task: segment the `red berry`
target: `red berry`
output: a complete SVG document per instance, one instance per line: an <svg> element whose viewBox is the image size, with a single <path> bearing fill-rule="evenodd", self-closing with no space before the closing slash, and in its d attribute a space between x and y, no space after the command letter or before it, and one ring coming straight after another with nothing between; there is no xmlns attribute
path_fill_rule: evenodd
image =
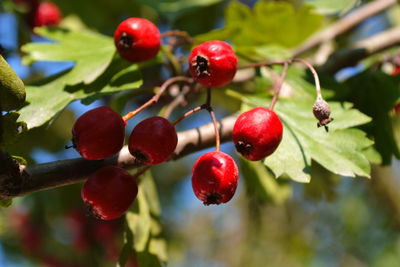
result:
<svg viewBox="0 0 400 267"><path fill-rule="evenodd" d="M393 70L392 72L392 76L400 75L400 66L396 66Z"/></svg>
<svg viewBox="0 0 400 267"><path fill-rule="evenodd" d="M139 62L148 60L155 57L160 49L161 41L160 37L160 33L157 27L151 22L145 19L139 18L129 18L121 23L117 28L114 34L114 42L117 49L120 55L124 58L132 62Z"/></svg>
<svg viewBox="0 0 400 267"><path fill-rule="evenodd" d="M91 214L97 218L104 220L111 220L122 216L128 209L136 197L138 192L138 189L135 176L130 175L126 170L115 166L107 166L90 175L83 187L81 193L82 198L85 204L88 208Z"/></svg>
<svg viewBox="0 0 400 267"><path fill-rule="evenodd" d="M194 48L191 53L189 59L189 69L193 78L202 84L207 87L217 87L222 86L231 82L237 70L237 57L229 44L223 41L208 41Z"/></svg>
<svg viewBox="0 0 400 267"><path fill-rule="evenodd" d="M77 119L72 130L74 148L85 158L91 160L98 160L110 157L120 151L124 143L125 129L125 123L121 116L110 108L106 106L101 106L85 113Z"/></svg>
<svg viewBox="0 0 400 267"><path fill-rule="evenodd" d="M46 26L54 26L58 25L61 19L62 15L58 7L54 3L48 2L43 2L38 5L38 6L35 11L34 18L34 25L35 27Z"/></svg>
<svg viewBox="0 0 400 267"><path fill-rule="evenodd" d="M178 140L177 134L174 126L166 118L156 116L144 120L137 124L130 135L128 147L131 154L138 160L145 164L155 165L168 160L176 148Z"/></svg>
<svg viewBox="0 0 400 267"><path fill-rule="evenodd" d="M192 185L195 195L199 200L203 201L204 205L226 203L232 198L236 190L237 186L239 172L236 164L231 156L219 151L212 151L214 152L209 152L201 156L195 163L192 170Z"/></svg>
<svg viewBox="0 0 400 267"><path fill-rule="evenodd" d="M282 138L283 128L281 121L274 111L261 107L257 107L241 114L236 121L233 130L233 138L237 151L249 160L255 161L263 159L271 154L276 150L280 143Z"/></svg>

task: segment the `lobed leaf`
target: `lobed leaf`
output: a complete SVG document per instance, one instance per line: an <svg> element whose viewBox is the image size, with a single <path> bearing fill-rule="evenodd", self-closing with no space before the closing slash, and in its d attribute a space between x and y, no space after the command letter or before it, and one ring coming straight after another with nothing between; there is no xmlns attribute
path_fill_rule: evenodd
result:
<svg viewBox="0 0 400 267"><path fill-rule="evenodd" d="M66 85L73 85L81 83L89 84L96 80L106 69L111 62L114 55L115 49L112 38L104 35L89 31L82 30L78 31L66 29L41 27L35 29L35 33L56 42L29 43L21 47L22 51L27 54L23 59L24 64L30 64L37 61L68 61L76 63L68 75L63 81Z"/></svg>

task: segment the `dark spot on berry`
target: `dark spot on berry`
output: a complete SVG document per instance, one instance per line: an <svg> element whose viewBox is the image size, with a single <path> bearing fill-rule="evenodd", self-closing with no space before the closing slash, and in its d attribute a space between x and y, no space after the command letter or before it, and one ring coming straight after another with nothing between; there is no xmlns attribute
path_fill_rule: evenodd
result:
<svg viewBox="0 0 400 267"><path fill-rule="evenodd" d="M207 206L209 206L207 205L217 204L217 205L221 203L220 200L221 202L222 196L219 194L214 192L214 193L209 194L207 197L206 201L202 203Z"/></svg>
<svg viewBox="0 0 400 267"><path fill-rule="evenodd" d="M194 65L196 68L197 75L200 77L201 76L210 76L209 70L208 61L205 57L199 55L199 56L196 57L196 61L194 64Z"/></svg>
<svg viewBox="0 0 400 267"><path fill-rule="evenodd" d="M101 217L96 210L94 210L92 205L85 201L84 203L85 209L85 214L88 216L98 219L102 219L102 215Z"/></svg>
<svg viewBox="0 0 400 267"><path fill-rule="evenodd" d="M135 159L139 162L143 163L147 163L149 159L148 158L148 157L139 150L135 150L131 152L131 153Z"/></svg>
<svg viewBox="0 0 400 267"><path fill-rule="evenodd" d="M237 151L243 155L247 155L250 154L252 148L252 144L247 142L246 142L239 140L241 141L238 141L235 145Z"/></svg>
<svg viewBox="0 0 400 267"><path fill-rule="evenodd" d="M127 49L131 48L133 44L133 40L132 37L131 37L127 34L126 33L122 33L121 38L120 36L119 43L120 47Z"/></svg>

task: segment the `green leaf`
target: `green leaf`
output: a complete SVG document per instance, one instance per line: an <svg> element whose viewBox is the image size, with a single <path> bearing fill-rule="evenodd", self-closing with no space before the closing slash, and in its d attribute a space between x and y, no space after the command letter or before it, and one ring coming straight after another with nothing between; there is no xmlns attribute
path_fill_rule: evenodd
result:
<svg viewBox="0 0 400 267"><path fill-rule="evenodd" d="M27 86L27 102L30 103L19 111L21 115L19 121L25 121L29 129L40 126L47 122L55 116L71 102L78 99L85 99L84 102L88 104L102 95L120 91L138 88L142 85L141 75L137 65L133 65L117 57L116 57L105 71L92 83L87 85L82 83L72 86L65 86L65 82L70 75L74 75L73 70L67 71L49 78L36 85Z"/></svg>
<svg viewBox="0 0 400 267"><path fill-rule="evenodd" d="M346 83L351 89L349 96L356 107L369 116L373 118L373 121L365 127L365 130L374 137L376 150L381 154L384 165L385 164L390 164L393 155L394 156L399 159L400 157L400 151L395 139L393 127L389 113L392 109L394 105L398 100L400 96L400 89L398 85L400 80L400 78L390 76L381 72L366 71L349 79Z"/></svg>
<svg viewBox="0 0 400 267"><path fill-rule="evenodd" d="M221 0L165 0L138 0L135 2L145 5L147 5L155 9L157 13L162 14L167 17L171 20L175 20L186 13L202 7L204 7L216 4L223 1Z"/></svg>
<svg viewBox="0 0 400 267"><path fill-rule="evenodd" d="M140 187L139 190L136 201L134 206L133 211L127 211L126 218L129 228L133 234L134 241L133 244L135 251L140 252L144 250L148 241L150 234L151 219L150 214L149 208L143 192Z"/></svg>
<svg viewBox="0 0 400 267"><path fill-rule="evenodd" d="M17 122L18 118L21 115L17 112L10 112L0 117L2 125L2 134L1 132L2 139L0 139L1 143L0 144L0 148L3 147L7 146L13 143L26 131L27 131L27 127L26 123L21 121Z"/></svg>
<svg viewBox="0 0 400 267"><path fill-rule="evenodd" d="M123 266L132 253L136 252L137 259L140 266L160 266L168 260L167 251L167 244L164 238L161 237L162 231L162 227L160 221L160 217L161 211L156 188L151 172L148 171L140 176L139 190L137 198L134 205L133 210L128 212L126 216L127 225L128 225L125 235L125 244L120 256L119 264Z"/></svg>
<svg viewBox="0 0 400 267"><path fill-rule="evenodd" d="M28 54L23 59L23 63L30 64L37 61L70 61L75 63L75 65L63 82L68 85L74 85L80 83L89 84L96 80L106 69L113 57L115 50L112 38L94 32L82 30L78 31L58 28L43 28L35 28L35 33L55 41L55 43L30 43L23 46L22 51Z"/></svg>
<svg viewBox="0 0 400 267"><path fill-rule="evenodd" d="M5 208L9 207L12 203L12 199L7 199L5 200L0 200L0 207Z"/></svg>
<svg viewBox="0 0 400 267"><path fill-rule="evenodd" d="M276 105L275 110L280 118L284 126L283 137L280 145L276 151L270 156L266 158L264 162L274 173L276 177L286 174L294 180L300 182L309 182L311 178L310 174L311 160L314 160L330 171L336 174L353 177L357 175L362 176L369 177L370 169L369 162L362 152L374 143L367 138L365 133L358 129L348 128L364 124L370 121L370 118L356 110L352 109L352 105L348 103L330 103L332 112L332 116L336 119L329 126L330 131L327 133L321 128L316 128L316 120L311 112L313 102L297 100L290 101L281 99ZM242 96L242 101L246 104L242 107L246 109L257 106L267 106L269 101L265 98L254 96Z"/></svg>
<svg viewBox="0 0 400 267"><path fill-rule="evenodd" d="M344 14L357 5L361 3L361 1L359 0L334 0L336 1L328 0L305 0L305 4L306 3L315 7L319 13L325 14L328 15L339 13L340 14Z"/></svg>
<svg viewBox="0 0 400 267"><path fill-rule="evenodd" d="M261 200L269 200L276 204L282 204L290 197L292 192L291 188L289 184L279 184L277 180L268 172L264 164L260 162L253 162L246 160L241 159L240 165L241 167L241 173L244 178L247 190L250 196L257 196Z"/></svg>
<svg viewBox="0 0 400 267"><path fill-rule="evenodd" d="M247 6L237 1L232 1L226 9L225 18L225 28L218 31L223 33L219 39L229 39L236 46L258 46L277 45L288 48L298 45L313 33L321 27L323 19L321 15L315 13L310 6L304 5L296 9L292 4L281 1L258 1L252 10ZM211 32L210 35L204 34L195 38L204 41L215 37L215 33Z"/></svg>
<svg viewBox="0 0 400 267"><path fill-rule="evenodd" d="M151 174L151 172L145 172L141 177L140 187L141 187L145 196L147 202L149 206L149 210L152 215L157 217L161 215L161 209L158 197L158 195L155 183L153 178Z"/></svg>

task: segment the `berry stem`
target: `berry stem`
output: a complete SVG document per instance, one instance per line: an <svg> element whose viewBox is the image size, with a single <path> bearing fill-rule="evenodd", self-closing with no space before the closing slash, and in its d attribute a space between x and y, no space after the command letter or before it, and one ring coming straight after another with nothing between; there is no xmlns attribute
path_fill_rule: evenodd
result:
<svg viewBox="0 0 400 267"><path fill-rule="evenodd" d="M169 61L173 69L173 72L174 76L179 75L183 74L182 73L181 65L180 64L168 47L164 46L161 46L161 50Z"/></svg>
<svg viewBox="0 0 400 267"><path fill-rule="evenodd" d="M319 77L314 67L307 61L303 59L299 58L294 58L293 61L296 61L301 63L305 65L311 72L314 77L316 89L317 97L317 99L323 99L322 96L321 92L320 85Z"/></svg>
<svg viewBox="0 0 400 267"><path fill-rule="evenodd" d="M220 151L220 138L218 126L218 121L217 123L216 117L211 105L211 88L209 87L207 87L207 93L206 108L210 115L214 126L216 143L216 151Z"/></svg>
<svg viewBox="0 0 400 267"><path fill-rule="evenodd" d="M208 107L204 104L198 107L194 108L187 112L183 115L177 119L172 122L173 125L175 125L180 122L184 119L190 116L199 111L207 108Z"/></svg>
<svg viewBox="0 0 400 267"><path fill-rule="evenodd" d="M278 81L275 85L274 88L274 95L269 107L270 110L274 110L273 109L279 97L280 92L284 81L286 76L289 64L288 62L284 62L284 65L282 73L279 80Z"/></svg>
<svg viewBox="0 0 400 267"><path fill-rule="evenodd" d="M215 131L216 147L216 151L220 151L220 136L218 126L218 122L217 122L215 114L211 106L211 88L207 86L207 94L206 103L202 105L190 110L180 117L172 122L173 126L180 122L184 119L202 110L206 109L209 113L211 117L214 127Z"/></svg>
<svg viewBox="0 0 400 267"><path fill-rule="evenodd" d="M193 79L187 77L181 76L177 76L171 78L164 82L160 88L160 90L149 100L144 104L138 108L128 113L122 117L125 122L133 117L138 114L145 109L157 102L166 89L173 84L179 82L184 82L189 84L193 83Z"/></svg>
<svg viewBox="0 0 400 267"><path fill-rule="evenodd" d="M183 90L176 96L174 100L170 102L163 113L163 117L168 118L169 118L174 109L179 105L183 105L187 104L185 97L191 90L192 88L192 86L185 86L181 89Z"/></svg>
<svg viewBox="0 0 400 267"><path fill-rule="evenodd" d="M239 66L238 69L241 69L252 68L265 66L278 65L284 65L286 63L290 62L290 60L286 61L280 61L262 62L252 63L247 65Z"/></svg>
<svg viewBox="0 0 400 267"><path fill-rule="evenodd" d="M168 31L161 34L161 38L168 37L179 37L183 39L186 43L190 44L194 43L194 41L190 35L185 31L175 30L170 30L172 31Z"/></svg>

